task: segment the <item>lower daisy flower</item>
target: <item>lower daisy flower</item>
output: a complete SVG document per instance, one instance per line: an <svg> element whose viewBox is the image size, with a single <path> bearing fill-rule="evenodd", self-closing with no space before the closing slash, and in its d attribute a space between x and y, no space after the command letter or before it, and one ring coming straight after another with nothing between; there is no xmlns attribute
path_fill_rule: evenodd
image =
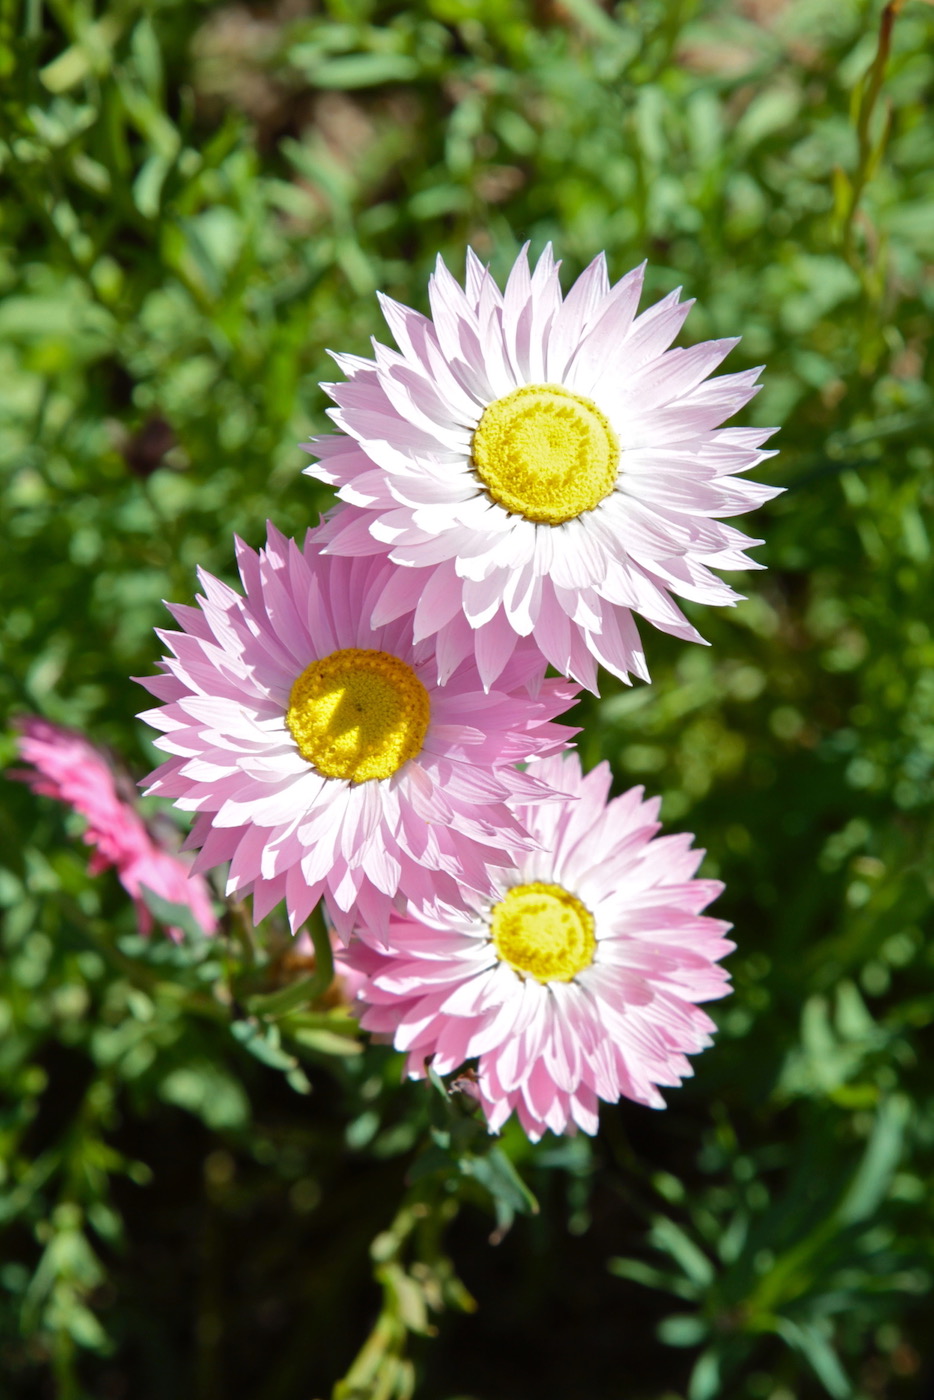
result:
<svg viewBox="0 0 934 1400"><path fill-rule="evenodd" d="M723 888L718 881L694 878L704 851L692 849L690 835L657 836L658 799L644 801L641 787L607 802L611 776L606 763L583 777L576 755L533 763L535 775L570 795L549 805L519 811L541 848L521 856L490 898L466 892L460 909L438 901L391 920L387 945L378 949L369 941L350 946L349 960L368 977L359 993L363 1028L388 1036L406 1055L410 1077L424 1077L429 1063L443 1075L476 1058L478 1068L470 1086L494 1132L515 1112L531 1140L577 1126L592 1134L598 1126L598 1100L614 1102L623 1096L652 1107L665 1106L658 1086L676 1086L693 1072L686 1056L707 1047L714 1024L696 1004L728 994L728 974L717 962L735 946L724 937L730 925L700 913Z"/></svg>
<svg viewBox="0 0 934 1400"><path fill-rule="evenodd" d="M270 526L267 548L257 554L238 541L239 565L245 596L203 572L200 606L171 609L184 631L159 633L175 655L162 663L165 674L141 682L165 704L141 716L164 733L156 744L172 756L151 775L149 789L198 814L188 844L200 847L196 870L230 861L228 893L251 893L257 921L284 899L295 931L323 894L338 932L348 935L355 915L377 930L384 928L394 899L425 899L460 882L488 891L492 870L509 863L512 853L533 844L511 804L552 798L547 783L516 768L517 762L562 750L576 731L550 722L574 701L577 686L543 678L535 648L514 652L495 689L486 695L473 661L460 665L445 687L438 687L435 644L413 642L411 619L373 629L368 619L393 567L383 559L322 558L310 534L303 550Z"/></svg>

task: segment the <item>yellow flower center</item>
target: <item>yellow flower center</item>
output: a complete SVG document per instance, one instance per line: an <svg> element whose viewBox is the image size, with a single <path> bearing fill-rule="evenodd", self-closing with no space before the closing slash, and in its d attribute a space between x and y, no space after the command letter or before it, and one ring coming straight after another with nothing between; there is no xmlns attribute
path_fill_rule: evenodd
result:
<svg viewBox="0 0 934 1400"><path fill-rule="evenodd" d="M308 665L292 686L286 720L298 749L322 776L358 782L388 778L421 750L431 715L427 691L412 669L400 659L381 651L350 648L336 651Z"/></svg>
<svg viewBox="0 0 934 1400"><path fill-rule="evenodd" d="M593 915L575 896L559 885L536 882L515 887L492 909L491 928L493 945L498 956L521 974L530 974L543 983L554 980L568 982L592 963L596 947Z"/></svg>
<svg viewBox="0 0 934 1400"><path fill-rule="evenodd" d="M621 454L618 439L607 418L592 401L554 384L521 386L488 405L472 437L473 466L491 498L510 512L520 514L530 521L556 526L596 507L615 488Z"/></svg>

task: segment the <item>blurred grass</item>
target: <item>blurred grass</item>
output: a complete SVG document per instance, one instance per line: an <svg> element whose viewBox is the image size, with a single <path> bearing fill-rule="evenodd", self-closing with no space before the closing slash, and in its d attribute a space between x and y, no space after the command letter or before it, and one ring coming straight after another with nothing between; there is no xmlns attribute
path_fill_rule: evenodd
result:
<svg viewBox="0 0 934 1400"><path fill-rule="evenodd" d="M934 760L931 309L934 302L934 8L918 0L889 8L892 47L874 73L884 6L859 0L651 0L605 8L592 0L420 0L409 8L352 0L266 6L29 0L0 17L0 451L3 531L0 694L5 711L36 710L112 744L139 771L149 762L129 675L151 671L164 599L189 600L197 563L229 577L234 529L259 544L267 517L298 533L326 503L295 445L325 426L327 348L363 352L380 327L375 289L425 309L425 279L439 250L458 271L468 241L503 274L521 242L553 240L569 279L602 247L616 276L647 256L652 296L681 284L697 299L686 336L744 335L729 368L768 364L748 421L783 425L767 475L789 490L753 521L769 571L737 580L750 599L731 612L693 609L709 650L645 632L654 684L584 703L583 757L664 795L665 820L696 832L727 889L718 910L736 923L735 996L718 1010L722 1033L664 1116L608 1108L596 1145L505 1146L544 1203L493 1252L471 1206L450 1247L480 1307L403 1360L405 1333L423 1331L448 1284L437 1239L391 1278L392 1393L432 1397L608 1399L622 1374L631 1400L918 1396L929 1360L934 1120L931 783ZM397 1090L391 1057L269 1042L263 1065L198 998L240 955L230 943L182 952L139 945L115 885L88 879L74 824L26 792L5 784L0 868L6 958L1 973L0 1332L10 1395L274 1400L328 1390L351 1363L374 1313L365 1244L394 1219L402 1178L429 1111L423 1090Z"/></svg>

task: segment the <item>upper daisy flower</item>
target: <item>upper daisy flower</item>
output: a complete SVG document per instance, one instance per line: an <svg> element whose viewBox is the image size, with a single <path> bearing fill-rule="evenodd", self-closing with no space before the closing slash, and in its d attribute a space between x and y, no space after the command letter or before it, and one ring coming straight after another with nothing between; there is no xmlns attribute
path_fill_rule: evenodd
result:
<svg viewBox="0 0 934 1400"><path fill-rule="evenodd" d="M735 946L724 937L729 925L700 913L723 887L716 881L693 878L704 852L692 848L689 834L656 838L658 800L643 802L641 787L607 803L611 772L605 763L583 777L576 754L532 764L532 772L569 794L565 799L519 812L540 844L499 881L492 898L465 893L459 908L439 902L391 920L387 947L352 944L346 959L369 977L359 993L364 1028L391 1036L396 1048L407 1053L409 1075L423 1077L428 1060L442 1075L477 1057L477 1075L472 1087L494 1132L515 1111L531 1139L575 1125L596 1132L598 1099L614 1102L622 1095L655 1108L664 1106L658 1085L675 1085L693 1072L686 1057L709 1044L714 1022L695 1004L728 992L728 975L716 962Z"/></svg>
<svg viewBox="0 0 934 1400"><path fill-rule="evenodd" d="M189 844L201 846L196 869L231 860L228 893L252 891L256 920L284 898L295 930L324 893L337 930L348 932L352 907L376 929L385 925L393 898L454 889L453 877L483 890L490 886L490 868L509 863L510 852L532 844L506 800L536 801L554 796L547 784L515 768L516 762L563 748L575 731L549 722L575 699L575 686L541 679L541 658L532 646L514 653L494 692L485 695L472 658L460 666L446 687L438 688L436 648L429 642L414 643L409 618L373 629L368 620L393 568L385 559L321 558L310 535L302 550L270 526L267 548L258 555L238 541L239 566L246 597L204 572L199 606L171 609L184 631L159 633L175 655L162 663L166 674L141 682L167 704L142 716L165 733L156 744L173 756L150 776L151 790L172 798L181 809L199 812Z"/></svg>
<svg viewBox="0 0 934 1400"><path fill-rule="evenodd" d="M381 304L400 351L374 343L375 360L335 355L348 381L325 386L337 405L329 414L343 433L307 445L321 460L306 470L334 486L349 509L339 509L323 527L330 553L361 554L387 549L393 562L407 567L389 580L372 619L381 624L414 609L416 637L440 633L445 671L474 646L485 685L494 681L520 636L532 636L548 662L595 691L597 661L623 680L648 674L633 612L677 637L703 641L671 597L728 605L741 597L710 570L759 567L742 552L754 541L714 517L742 514L778 494L771 488L736 477L772 454L760 449L773 430L720 427L757 392L758 369L707 379L738 340L716 340L685 349L669 349L693 302L680 303L678 290L637 316L644 268L635 269L611 287L602 254L586 269L563 300L550 245L531 272L523 249L502 292L470 250L463 289L440 260L428 287L433 320L384 297Z"/></svg>

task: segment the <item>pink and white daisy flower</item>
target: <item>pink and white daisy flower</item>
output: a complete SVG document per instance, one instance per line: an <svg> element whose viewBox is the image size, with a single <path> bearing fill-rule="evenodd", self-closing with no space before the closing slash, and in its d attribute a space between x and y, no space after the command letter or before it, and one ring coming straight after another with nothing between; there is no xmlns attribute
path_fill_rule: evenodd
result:
<svg viewBox="0 0 934 1400"><path fill-rule="evenodd" d="M509 801L535 802L553 796L546 783L515 768L516 762L562 750L576 731L551 723L575 698L576 686L542 679L541 658L532 646L514 653L495 690L485 695L472 658L461 664L444 688L438 687L436 649L430 641L414 642L408 618L374 628L368 621L394 567L384 559L322 558L310 533L302 550L270 526L267 547L258 554L238 541L238 560L245 596L202 571L200 606L171 608L183 631L159 633L174 654L162 662L165 674L141 682L165 704L141 716L164 733L156 744L173 756L150 776L150 790L172 799L180 809L198 813L188 845L200 846L196 870L230 861L228 893L251 893L257 922L284 898L294 932L324 894L337 931L348 935L354 908L370 926L383 929L395 898L422 898L459 880L480 890L490 888L491 872L531 843Z"/></svg>
<svg viewBox="0 0 934 1400"><path fill-rule="evenodd" d="M117 771L105 755L81 734L35 716L23 716L18 722L20 756L31 768L13 772L9 775L28 784L34 792L51 797L78 812L88 823L82 839L93 849L88 869L94 875L114 867L124 888L134 901L140 932L145 935L151 931L154 921L142 894L145 888L174 905L187 906L205 934L215 933L217 922L206 881L190 871L190 860L169 849L153 835L134 804L132 785ZM169 926L167 933L180 940L183 931ZM120 795L121 782L127 784L128 796Z"/></svg>
<svg viewBox="0 0 934 1400"><path fill-rule="evenodd" d="M598 1099L614 1103L621 1095L654 1108L665 1106L657 1086L677 1085L693 1072L686 1056L708 1046L714 1022L695 1004L727 994L728 973L716 963L735 946L724 937L730 926L700 913L723 888L717 881L694 878L704 851L691 849L691 835L656 836L658 800L643 801L640 787L607 803L611 777L606 763L583 777L576 754L532 764L534 774L571 795L567 799L519 811L541 848L520 857L490 899L466 892L460 908L437 902L392 919L385 947L352 944L347 956L369 978L358 995L362 1027L391 1038L396 1048L406 1053L409 1076L424 1077L428 1062L443 1075L477 1059L473 1088L494 1133L514 1111L531 1139L577 1126L592 1134L598 1126Z"/></svg>
<svg viewBox="0 0 934 1400"><path fill-rule="evenodd" d="M390 577L372 619L379 625L414 609L416 639L437 633L444 674L473 646L485 684L494 681L519 637L531 636L552 666L596 691L596 662L622 679L649 676L633 613L681 639L703 641L671 596L712 604L733 604L741 597L710 570L760 567L742 552L755 541L717 519L747 512L778 492L738 476L773 454L760 449L774 430L720 426L757 393L758 368L708 379L737 341L730 338L669 350L693 302L680 303L678 290L637 316L644 267L637 268L610 287L603 255L594 260L563 299L550 245L531 272L523 249L502 292L471 250L463 290L440 259L428 286L432 320L384 296L383 310L400 351L374 343L375 359L335 355L347 382L324 385L338 406L328 412L342 432L306 446L321 460L306 471L331 484L345 503L324 526L329 552L342 555L387 551L400 570Z"/></svg>

